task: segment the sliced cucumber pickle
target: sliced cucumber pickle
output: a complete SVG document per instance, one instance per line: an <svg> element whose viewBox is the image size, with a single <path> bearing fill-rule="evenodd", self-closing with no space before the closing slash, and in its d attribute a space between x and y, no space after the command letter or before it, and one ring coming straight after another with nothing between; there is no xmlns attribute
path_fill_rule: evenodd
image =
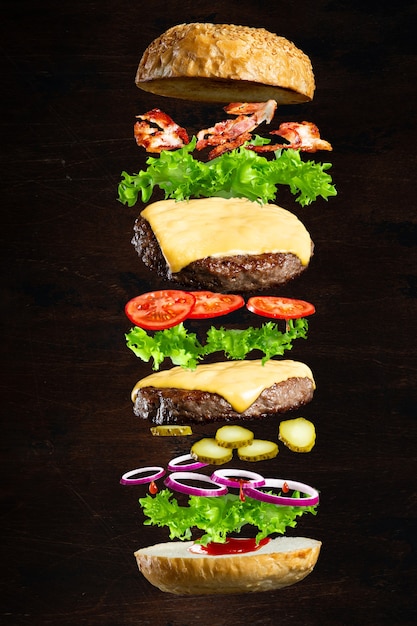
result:
<svg viewBox="0 0 417 626"><path fill-rule="evenodd" d="M254 439L249 445L241 447L236 451L241 460L253 462L258 461L271 459L277 456L278 452L278 446L275 442L264 440Z"/></svg>
<svg viewBox="0 0 417 626"><path fill-rule="evenodd" d="M226 448L219 445L214 438L204 438L194 443L191 448L190 453L193 459L200 462L216 465L220 465L229 462L233 456L233 450Z"/></svg>
<svg viewBox="0 0 417 626"><path fill-rule="evenodd" d="M190 426L178 425L161 425L159 426L151 427L150 429L153 436L185 436L192 435L192 430Z"/></svg>
<svg viewBox="0 0 417 626"><path fill-rule="evenodd" d="M279 438L291 451L298 452L309 452L314 447L316 438L315 426L312 422L304 418L303 417L282 421L279 426Z"/></svg>
<svg viewBox="0 0 417 626"><path fill-rule="evenodd" d="M253 432L248 429L238 425L228 425L220 428L216 431L215 438L218 445L227 448L239 448L247 445L251 443L254 437Z"/></svg>

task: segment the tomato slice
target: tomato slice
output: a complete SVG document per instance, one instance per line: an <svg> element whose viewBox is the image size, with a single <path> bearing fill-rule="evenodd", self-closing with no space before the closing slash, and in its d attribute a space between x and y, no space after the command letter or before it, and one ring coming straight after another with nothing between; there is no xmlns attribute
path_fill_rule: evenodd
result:
<svg viewBox="0 0 417 626"><path fill-rule="evenodd" d="M215 317L224 315L244 306L245 302L242 296L238 295L230 294L217 293L209 291L192 291L191 293L195 298L195 303L188 317L192 319L199 319Z"/></svg>
<svg viewBox="0 0 417 626"><path fill-rule="evenodd" d="M308 316L315 313L315 309L314 305L308 302L301 300L289 298L272 296L255 296L250 298L247 303L247 308L254 313L266 317L280 319L293 319Z"/></svg>
<svg viewBox="0 0 417 626"><path fill-rule="evenodd" d="M191 293L180 290L160 290L142 294L130 300L125 307L125 313L129 320L137 326L147 330L160 330L172 327L184 321L188 316L195 302L195 298Z"/></svg>

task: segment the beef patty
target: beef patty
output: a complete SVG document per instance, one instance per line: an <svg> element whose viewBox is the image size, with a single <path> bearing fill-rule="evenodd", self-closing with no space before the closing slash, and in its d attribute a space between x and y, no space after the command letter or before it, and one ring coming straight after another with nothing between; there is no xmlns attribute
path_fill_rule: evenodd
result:
<svg viewBox="0 0 417 626"><path fill-rule="evenodd" d="M145 265L164 279L185 287L218 291L246 292L262 290L284 285L301 274L308 267L303 265L297 256L291 253L267 253L256 255L242 255L219 257L206 257L193 262L177 273L171 273L158 242L148 221L138 216L134 226L134 234L132 242L139 256Z"/></svg>
<svg viewBox="0 0 417 626"><path fill-rule="evenodd" d="M273 385L263 391L252 405L242 413L236 412L224 398L217 394L198 390L187 390L172 388L143 387L138 389L134 404L134 412L137 416L148 420L157 425L168 424L203 423L209 422L260 419L267 416L296 409L312 401L314 390L312 379L295 377Z"/></svg>

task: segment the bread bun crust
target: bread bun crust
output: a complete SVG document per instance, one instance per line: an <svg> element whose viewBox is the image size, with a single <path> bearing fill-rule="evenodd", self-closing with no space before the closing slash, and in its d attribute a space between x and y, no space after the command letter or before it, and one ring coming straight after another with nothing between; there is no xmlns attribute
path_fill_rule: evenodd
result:
<svg viewBox="0 0 417 626"><path fill-rule="evenodd" d="M285 537L275 538L255 552L241 554L209 556L188 552L194 542L167 542L141 549L134 552L139 570L150 583L162 591L179 595L211 595L269 591L280 589L294 584L304 579L313 569L318 559L322 543L316 540L302 537Z"/></svg>
<svg viewBox="0 0 417 626"><path fill-rule="evenodd" d="M279 104L293 104L309 101L313 98L315 87L314 75L309 57L287 39L263 29L229 24L191 23L178 25L169 29L150 44L140 60L135 79L136 85L143 90L159 95L196 101L229 103L234 101L257 102L273 99Z"/></svg>

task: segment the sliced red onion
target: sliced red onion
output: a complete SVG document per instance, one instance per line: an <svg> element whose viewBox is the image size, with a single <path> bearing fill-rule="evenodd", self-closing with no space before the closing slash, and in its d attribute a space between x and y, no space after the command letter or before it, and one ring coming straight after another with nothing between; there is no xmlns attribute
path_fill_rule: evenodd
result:
<svg viewBox="0 0 417 626"><path fill-rule="evenodd" d="M211 480L209 476L195 472L173 472L172 474L168 475L164 482L165 486L171 489L188 495L205 496L216 496L225 495L228 491L226 487L218 485ZM193 487L195 486L186 485L181 482L185 480L191 480L205 482L210 484L212 488Z"/></svg>
<svg viewBox="0 0 417 626"><path fill-rule="evenodd" d="M243 485L248 484L253 487L260 487L265 484L265 480L263 476L257 473L251 471L238 469L217 469L211 476L211 481L233 488L240 488L242 481L238 479L240 478L244 480L249 482L248 483L244 482Z"/></svg>
<svg viewBox="0 0 417 626"><path fill-rule="evenodd" d="M151 466L132 470L127 472L122 476L120 480L120 484L125 485L131 485L149 483L160 478L166 474L164 468L157 466ZM148 472L154 472L148 475L136 478L132 478L133 476L140 475Z"/></svg>
<svg viewBox="0 0 417 626"><path fill-rule="evenodd" d="M319 501L319 494L317 490L305 484L291 480L275 479L265 479L264 485L262 485L262 489L270 487L275 488L282 488L285 484L289 489L303 493L310 497L304 498L300 498L288 497L270 494L265 493L258 488L253 486L249 483L244 483L243 486L244 493L250 497L266 502L282 505L297 506L311 506L317 504Z"/></svg>
<svg viewBox="0 0 417 626"><path fill-rule="evenodd" d="M192 454L184 454L173 459L169 462L167 467L169 471L174 471L178 470L191 471L195 470L200 469L207 466L207 463L198 462L193 460Z"/></svg>

